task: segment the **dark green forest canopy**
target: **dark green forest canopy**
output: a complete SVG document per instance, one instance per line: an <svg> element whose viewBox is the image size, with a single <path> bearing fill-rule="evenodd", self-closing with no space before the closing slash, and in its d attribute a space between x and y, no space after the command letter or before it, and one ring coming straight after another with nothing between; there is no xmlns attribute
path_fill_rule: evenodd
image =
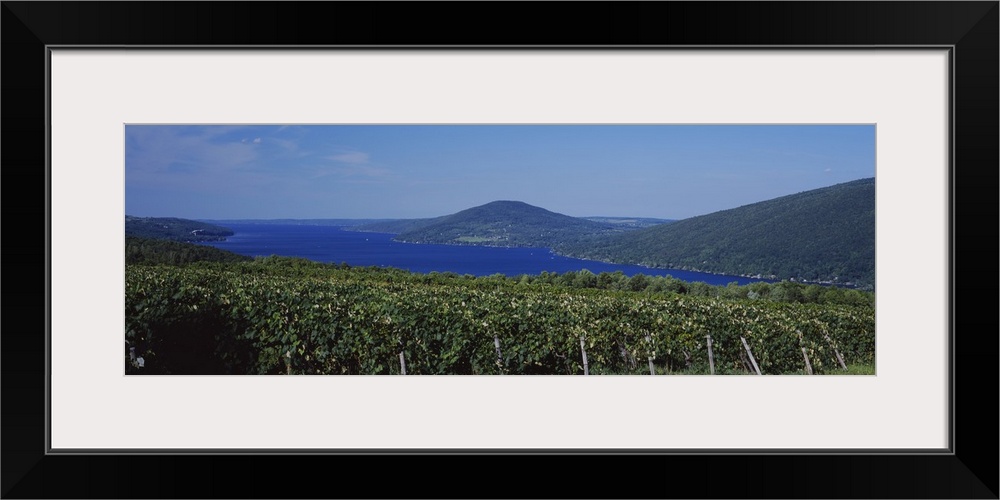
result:
<svg viewBox="0 0 1000 500"><path fill-rule="evenodd" d="M869 178L801 193L644 229L578 243L559 244L554 250L571 256L612 262L730 274L854 285L873 290L875 279L875 178Z"/></svg>
<svg viewBox="0 0 1000 500"><path fill-rule="evenodd" d="M162 239L185 242L212 241L224 241L228 236L232 236L234 232L227 228L220 226L192 220L177 218L143 217L137 217L125 215L125 234L138 237Z"/></svg>
<svg viewBox="0 0 1000 500"><path fill-rule="evenodd" d="M246 256L208 246L161 239L147 238L125 235L125 264L157 264L178 265L199 262L241 262L253 260Z"/></svg>

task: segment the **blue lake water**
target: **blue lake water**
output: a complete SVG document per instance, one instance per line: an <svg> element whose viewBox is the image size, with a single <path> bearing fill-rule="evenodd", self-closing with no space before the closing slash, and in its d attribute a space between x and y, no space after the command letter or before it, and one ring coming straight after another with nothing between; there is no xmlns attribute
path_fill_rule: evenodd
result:
<svg viewBox="0 0 1000 500"><path fill-rule="evenodd" d="M622 271L625 275L670 276L684 281L723 285L735 281L742 285L761 280L757 279L670 269L656 269L633 265L621 265L572 258L556 255L545 248L507 248L453 245L419 244L395 242L392 234L348 231L336 226L226 223L225 226L237 233L223 242L208 242L203 244L249 256L265 256L274 255L304 258L319 262L339 264L345 262L352 266L377 266L398 268L420 273L447 272L485 276L499 273L509 276L524 274L537 275L544 271L561 273L586 269L594 273Z"/></svg>

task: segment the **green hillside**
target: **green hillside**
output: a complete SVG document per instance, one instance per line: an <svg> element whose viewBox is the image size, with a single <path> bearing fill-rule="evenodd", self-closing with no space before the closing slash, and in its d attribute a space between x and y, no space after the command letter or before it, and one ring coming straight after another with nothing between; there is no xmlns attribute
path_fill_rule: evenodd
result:
<svg viewBox="0 0 1000 500"><path fill-rule="evenodd" d="M175 218L139 217L125 215L125 234L142 238L163 239L184 242L215 241L223 241L235 233L230 229L220 226L192 220Z"/></svg>
<svg viewBox="0 0 1000 500"><path fill-rule="evenodd" d="M252 258L242 255L208 246L161 239L154 239L125 235L125 264L157 264L180 265L195 262L240 262L253 260Z"/></svg>
<svg viewBox="0 0 1000 500"><path fill-rule="evenodd" d="M598 235L618 233L622 231L613 224L595 222L556 213L518 201L497 201L434 219L426 219L416 222L413 227L399 233L396 239L404 242L519 247L551 247L568 244Z"/></svg>
<svg viewBox="0 0 1000 500"><path fill-rule="evenodd" d="M741 207L603 238L581 244L563 244L556 248L560 253L581 258L719 273L838 283L873 288L875 275L875 178L868 178L778 198Z"/></svg>

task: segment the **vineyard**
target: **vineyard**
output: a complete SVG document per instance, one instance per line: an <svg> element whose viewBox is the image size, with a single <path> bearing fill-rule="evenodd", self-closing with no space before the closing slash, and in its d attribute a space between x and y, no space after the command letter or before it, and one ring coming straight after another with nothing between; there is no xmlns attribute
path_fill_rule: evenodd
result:
<svg viewBox="0 0 1000 500"><path fill-rule="evenodd" d="M125 351L143 357L142 368L126 363L127 373L168 374L604 374L665 374L669 373L764 374L845 373L845 364L874 365L875 317L873 306L786 303L748 299L731 299L531 285L505 279L436 277L369 268L305 265L291 259L265 264L258 262L180 266L127 265L125 272Z"/></svg>

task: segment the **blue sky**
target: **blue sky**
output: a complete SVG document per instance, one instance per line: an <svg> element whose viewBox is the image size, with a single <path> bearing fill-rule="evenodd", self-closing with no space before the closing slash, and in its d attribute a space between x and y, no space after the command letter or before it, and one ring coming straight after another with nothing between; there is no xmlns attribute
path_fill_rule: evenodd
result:
<svg viewBox="0 0 1000 500"><path fill-rule="evenodd" d="M125 125L125 203L127 215L203 219L336 218L409 218L441 216L497 200L517 200L571 216L628 216L682 219L875 175L875 125L750 125L746 126L682 125L289 125L233 126Z"/></svg>

